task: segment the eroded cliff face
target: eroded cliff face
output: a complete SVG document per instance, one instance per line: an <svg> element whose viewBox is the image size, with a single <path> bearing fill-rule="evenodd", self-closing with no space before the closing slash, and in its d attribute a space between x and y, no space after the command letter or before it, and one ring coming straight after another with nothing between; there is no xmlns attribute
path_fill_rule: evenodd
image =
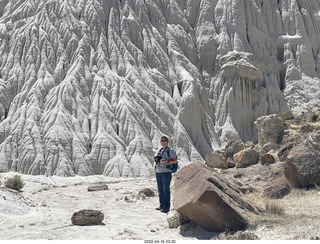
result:
<svg viewBox="0 0 320 244"><path fill-rule="evenodd" d="M0 0L0 171L15 171L27 174L42 174L63 176L101 174L118 177L140 176L147 177L153 173L153 155L158 148L160 135L166 134L170 137L182 164L198 159L223 145L230 139L257 140L257 132L252 122L261 115L284 112L291 108L294 112L320 105L320 5L319 1L291 0L103 0Z"/></svg>

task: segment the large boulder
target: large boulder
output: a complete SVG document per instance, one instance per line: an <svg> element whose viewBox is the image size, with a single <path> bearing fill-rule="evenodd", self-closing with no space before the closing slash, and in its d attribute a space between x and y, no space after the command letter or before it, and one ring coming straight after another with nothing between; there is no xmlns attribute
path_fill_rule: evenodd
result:
<svg viewBox="0 0 320 244"><path fill-rule="evenodd" d="M87 225L91 225L100 224L104 218L104 214L101 212L97 210L80 210L82 211L75 212L72 217L71 220L73 225L78 225L82 226Z"/></svg>
<svg viewBox="0 0 320 244"><path fill-rule="evenodd" d="M235 154L244 149L244 146L242 141L240 140L230 140L226 146L225 148L226 150L226 157L230 157L232 158L234 154Z"/></svg>
<svg viewBox="0 0 320 244"><path fill-rule="evenodd" d="M252 149L248 149L250 150L243 150L237 153L233 156L233 159L237 168L241 168L256 164L259 162L259 153L256 151Z"/></svg>
<svg viewBox="0 0 320 244"><path fill-rule="evenodd" d="M305 140L293 147L288 156L285 165L285 175L289 182L296 187L303 188L308 188L316 185L320 185L320 131L316 131L307 137Z"/></svg>
<svg viewBox="0 0 320 244"><path fill-rule="evenodd" d="M262 146L270 142L274 144L280 144L282 140L285 127L284 124L284 120L273 113L272 115L263 116L258 118L255 122L254 124L258 130L258 143Z"/></svg>
<svg viewBox="0 0 320 244"><path fill-rule="evenodd" d="M213 153L206 154L205 159L205 164L210 167L215 168L219 168L226 169L228 168L228 164L226 158L218 151L217 151Z"/></svg>
<svg viewBox="0 0 320 244"><path fill-rule="evenodd" d="M197 161L182 168L177 175L175 183L174 198L174 208L194 221L208 231L213 231L220 232L226 230L231 230L242 229L246 227L249 221L254 215L258 214L262 211L241 192L227 180L223 177L215 170Z"/></svg>

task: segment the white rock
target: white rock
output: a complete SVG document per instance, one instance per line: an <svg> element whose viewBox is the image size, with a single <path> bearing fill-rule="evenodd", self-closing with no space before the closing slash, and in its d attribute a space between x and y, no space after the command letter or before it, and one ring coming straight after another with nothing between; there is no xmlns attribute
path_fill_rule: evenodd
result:
<svg viewBox="0 0 320 244"><path fill-rule="evenodd" d="M294 114L320 106L320 46L319 39L320 21L319 17L320 5L317 1L291 0L274 1L176 0L150 1L132 0L113 1L25 0L0 1L0 159L0 172L15 171L26 174L37 174L67 176L101 174L118 177L147 177L153 174L153 157L159 147L159 138L164 134L172 138L172 145L177 151L181 165L197 160L203 160L205 155L225 145L229 140L258 141L257 129L252 125L258 117L270 114L278 114L291 110Z"/></svg>

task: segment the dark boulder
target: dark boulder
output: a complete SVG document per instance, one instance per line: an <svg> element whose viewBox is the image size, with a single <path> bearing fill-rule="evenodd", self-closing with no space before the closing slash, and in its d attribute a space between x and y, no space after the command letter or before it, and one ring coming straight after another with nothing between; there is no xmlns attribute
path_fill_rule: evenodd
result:
<svg viewBox="0 0 320 244"><path fill-rule="evenodd" d="M101 212L97 210L80 210L82 211L76 212L74 213L71 219L73 225L78 225L82 226L87 225L91 225L100 224L104 218L104 214Z"/></svg>
<svg viewBox="0 0 320 244"><path fill-rule="evenodd" d="M276 160L275 160L274 156L270 155L272 154L266 153L268 154L264 154L260 159L261 164L263 165L267 165L274 164Z"/></svg>
<svg viewBox="0 0 320 244"><path fill-rule="evenodd" d="M305 140L293 147L287 158L285 165L285 175L288 180L293 186L301 188L307 188L312 187L316 185L320 185L320 131L316 131L307 137Z"/></svg>

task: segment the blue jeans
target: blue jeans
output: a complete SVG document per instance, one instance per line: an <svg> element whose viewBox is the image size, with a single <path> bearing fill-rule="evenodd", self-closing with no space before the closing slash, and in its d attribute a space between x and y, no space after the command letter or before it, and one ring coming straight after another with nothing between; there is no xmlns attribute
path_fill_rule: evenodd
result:
<svg viewBox="0 0 320 244"><path fill-rule="evenodd" d="M170 209L170 185L172 177L171 171L170 173L156 173L156 177L159 195L160 207L163 209Z"/></svg>

